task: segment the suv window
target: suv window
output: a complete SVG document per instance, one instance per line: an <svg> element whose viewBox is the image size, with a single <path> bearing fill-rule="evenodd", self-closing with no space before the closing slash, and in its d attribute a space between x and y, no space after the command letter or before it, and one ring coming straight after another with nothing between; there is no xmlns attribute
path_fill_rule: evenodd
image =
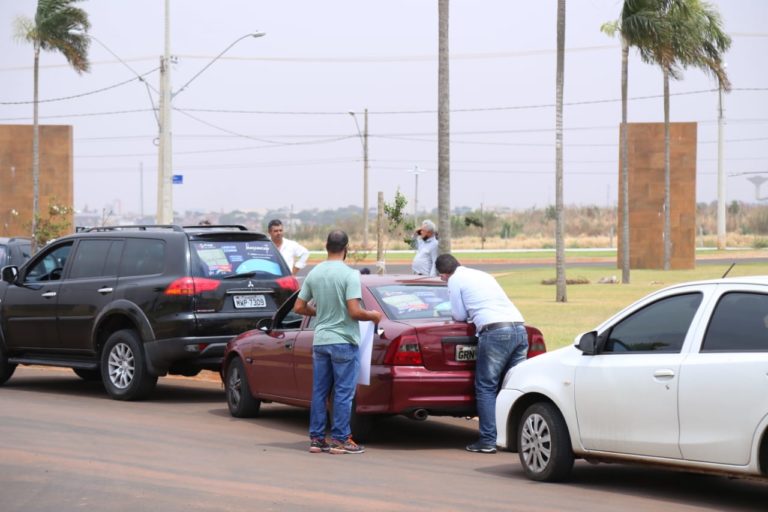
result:
<svg viewBox="0 0 768 512"><path fill-rule="evenodd" d="M702 293L688 293L664 298L645 307L624 319L613 327L603 349L604 353L649 352L658 352L675 353L680 351L693 318L702 300Z"/></svg>
<svg viewBox="0 0 768 512"><path fill-rule="evenodd" d="M273 278L289 275L287 268L282 262L282 258L270 240L252 240L244 241L222 240L194 240L190 242L193 255L193 272L195 276L214 278L221 278L236 275L248 274L257 277Z"/></svg>
<svg viewBox="0 0 768 512"><path fill-rule="evenodd" d="M743 352L768 351L768 296L763 294L734 292L724 294L720 299L711 318L704 340L701 352Z"/></svg>
<svg viewBox="0 0 768 512"><path fill-rule="evenodd" d="M125 240L125 248L121 262L119 274L123 277L128 276L136 276L162 273L165 263L165 241L157 239L139 239L129 238Z"/></svg>
<svg viewBox="0 0 768 512"><path fill-rule="evenodd" d="M51 249L47 252L30 268L25 277L26 281L31 282L60 280L61 276L72 246L72 242L70 242Z"/></svg>
<svg viewBox="0 0 768 512"><path fill-rule="evenodd" d="M113 242L112 240L81 240L78 245L77 250L73 258L72 268L69 272L69 277L74 279L109 275L104 273L104 269L108 254Z"/></svg>

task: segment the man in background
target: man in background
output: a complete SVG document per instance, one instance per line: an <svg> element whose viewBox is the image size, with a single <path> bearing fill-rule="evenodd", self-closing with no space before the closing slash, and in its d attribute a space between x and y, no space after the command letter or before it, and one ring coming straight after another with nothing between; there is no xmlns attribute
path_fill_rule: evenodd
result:
<svg viewBox="0 0 768 512"><path fill-rule="evenodd" d="M272 241L279 251L291 271L294 275L305 267L310 252L304 247L295 241L284 238L284 228L280 219L273 219L268 224L268 233Z"/></svg>
<svg viewBox="0 0 768 512"><path fill-rule="evenodd" d="M436 237L436 225L430 220L424 220L420 228L415 232L414 239L414 243L416 251L412 264L412 269L414 274L426 276L437 276L438 274L435 268L435 261L438 255L438 241Z"/></svg>
<svg viewBox="0 0 768 512"><path fill-rule="evenodd" d="M492 454L496 452L497 431L495 413L495 404L500 382L508 369L526 359L528 347L527 333L521 314L492 275L482 271L461 266L453 255L443 254L436 259L436 268L442 280L447 281L453 320L470 322L475 325L478 340L475 379L476 402L479 421L479 440L466 446L467 451Z"/></svg>

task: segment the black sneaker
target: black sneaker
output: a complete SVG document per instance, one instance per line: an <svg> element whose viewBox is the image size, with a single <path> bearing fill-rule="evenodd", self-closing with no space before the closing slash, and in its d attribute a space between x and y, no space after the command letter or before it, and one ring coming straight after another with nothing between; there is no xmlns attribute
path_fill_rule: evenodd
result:
<svg viewBox="0 0 768 512"><path fill-rule="evenodd" d="M330 446L324 438L312 438L311 441L309 451L311 453L318 453L327 452L330 450Z"/></svg>
<svg viewBox="0 0 768 512"><path fill-rule="evenodd" d="M484 445L479 441L474 443L473 443L466 446L466 450L472 452L478 453L495 454L497 451L495 446L489 445Z"/></svg>
<svg viewBox="0 0 768 512"><path fill-rule="evenodd" d="M342 442L333 439L329 450L331 454L359 454L364 453L365 449L364 447L355 443L350 436L346 441Z"/></svg>

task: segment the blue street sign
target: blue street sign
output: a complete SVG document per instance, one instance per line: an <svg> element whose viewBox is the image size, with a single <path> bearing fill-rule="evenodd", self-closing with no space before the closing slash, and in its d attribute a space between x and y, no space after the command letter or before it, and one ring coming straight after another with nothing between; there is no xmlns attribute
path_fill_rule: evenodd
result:
<svg viewBox="0 0 768 512"><path fill-rule="evenodd" d="M174 174L172 177L172 184L176 185L180 185L183 184L183 175L179 174Z"/></svg>

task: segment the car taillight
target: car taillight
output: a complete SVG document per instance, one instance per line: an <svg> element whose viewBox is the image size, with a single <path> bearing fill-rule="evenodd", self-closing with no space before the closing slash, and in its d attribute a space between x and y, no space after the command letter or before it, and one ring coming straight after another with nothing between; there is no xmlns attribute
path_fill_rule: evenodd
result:
<svg viewBox="0 0 768 512"><path fill-rule="evenodd" d="M299 284L297 279L293 276L287 276L280 278L276 279L276 284L281 288L290 290L295 291L299 289Z"/></svg>
<svg viewBox="0 0 768 512"><path fill-rule="evenodd" d="M220 281L211 279L191 277L184 277L175 280L165 289L164 294L169 295L190 296L202 292L215 290L219 287Z"/></svg>
<svg viewBox="0 0 768 512"><path fill-rule="evenodd" d="M529 338L528 358L534 357L542 354L546 352L546 347L545 342L543 336L540 332L534 332Z"/></svg>
<svg viewBox="0 0 768 512"><path fill-rule="evenodd" d="M391 342L384 359L384 364L404 366L419 366L423 365L423 361L419 346L417 337L412 335L405 335L397 338Z"/></svg>

